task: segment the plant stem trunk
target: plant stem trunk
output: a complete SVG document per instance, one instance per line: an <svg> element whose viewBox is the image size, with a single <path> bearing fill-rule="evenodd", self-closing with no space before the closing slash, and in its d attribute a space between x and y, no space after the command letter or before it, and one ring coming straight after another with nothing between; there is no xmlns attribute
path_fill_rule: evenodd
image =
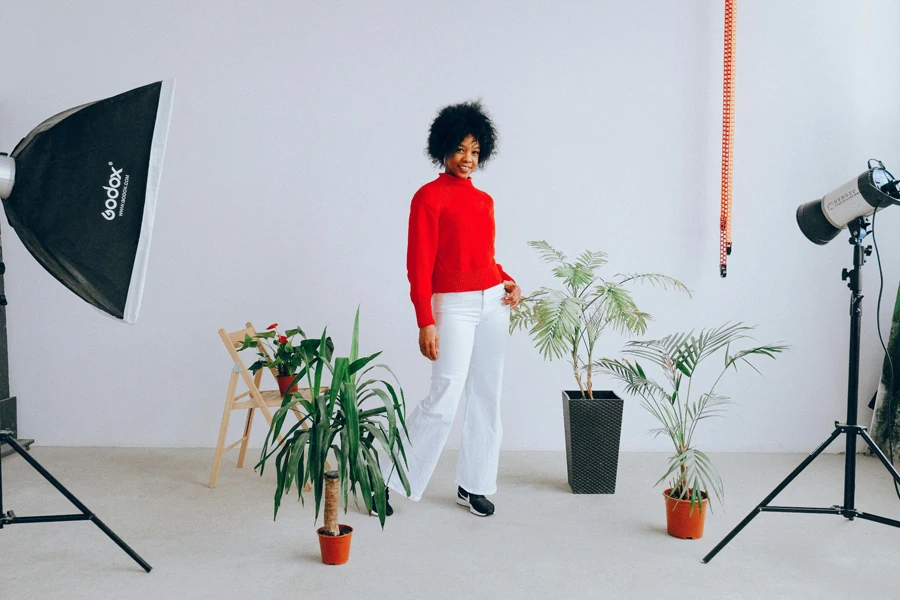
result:
<svg viewBox="0 0 900 600"><path fill-rule="evenodd" d="M590 358L588 364L589 365L587 373L587 390L589 398L593 399L592 392L593 386L592 375L592 371L590 367Z"/></svg>
<svg viewBox="0 0 900 600"><path fill-rule="evenodd" d="M586 399L585 389L582 383L582 379L578 368L577 353L573 352L572 362L574 375L579 387L579 391L581 392L581 397Z"/></svg>
<svg viewBox="0 0 900 600"><path fill-rule="evenodd" d="M324 523L325 529L328 534L336 536L340 534L338 521L339 495L339 475L337 471L329 471L325 473L325 494Z"/></svg>

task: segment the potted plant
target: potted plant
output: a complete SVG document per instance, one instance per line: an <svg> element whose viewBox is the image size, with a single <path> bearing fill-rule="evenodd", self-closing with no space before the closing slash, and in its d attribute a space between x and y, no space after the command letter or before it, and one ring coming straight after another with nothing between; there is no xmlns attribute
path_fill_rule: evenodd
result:
<svg viewBox="0 0 900 600"><path fill-rule="evenodd" d="M537 250L544 261L554 265L553 274L561 280L562 287L558 289L543 287L521 300L511 319L510 332L520 328L527 329L544 358L551 360L565 357L571 364L578 389L562 391L569 485L574 493L615 493L623 405L621 399L611 390L593 391L594 346L607 329L631 336L643 335L651 316L638 308L628 289L631 285L644 282L690 293L687 287L678 280L659 274L617 274L606 279L598 273L607 262L607 255L599 251L584 251L574 262L544 241L533 241L528 244Z"/></svg>
<svg viewBox="0 0 900 600"><path fill-rule="evenodd" d="M754 357L773 357L789 347L775 344L760 345L733 351L732 344L751 339L747 333L754 328L737 323L702 330L696 336L693 332L673 334L658 340L629 342L623 350L624 354L634 357L635 361L602 359L595 364L598 368L624 382L626 393L638 395L642 400L642 404L661 424L650 432L655 436L667 435L676 450L669 460L668 468L656 485L671 477L670 486L663 492L666 502L667 530L670 535L685 539L700 539L711 491L721 503L725 497L721 478L708 456L694 445L694 437L698 426L704 419L723 416L725 406L732 402L717 389L724 375L742 363L756 370L750 359ZM709 389L701 393L691 387L702 361L721 352L725 355L721 370ZM661 380L652 379L638 360L646 360L662 373Z"/></svg>
<svg viewBox="0 0 900 600"><path fill-rule="evenodd" d="M280 392L283 396L287 391L296 392L298 388L296 374L302 362L301 354L298 348L293 345L293 338L298 334L303 338L308 350L311 351L318 346L319 340L306 340L303 331L298 327L281 333L277 331L278 324L274 323L267 328L265 332L257 333L255 337L247 335L238 351L254 348L257 352L258 359L248 367L253 374L263 368L274 369Z"/></svg>
<svg viewBox="0 0 900 600"><path fill-rule="evenodd" d="M277 482L274 498L274 514L276 518L283 497L295 484L302 503L304 485L311 484L315 501L315 521L319 516L323 495L325 499L325 524L318 531L323 562L327 564L342 564L348 561L352 527L338 523L338 505L342 503L346 514L350 493L357 501L360 494L367 512L377 511L382 528L385 522L385 483L379 463L392 465L409 495L409 485L405 471L406 461L402 435L408 435L405 423L405 397L390 368L382 364L371 364L382 352L359 358L359 313L357 309L349 356L335 358L332 363L327 347L328 339L323 331L316 352L310 352L303 343L298 348L302 366L301 370L310 391L308 399L289 392L274 417L257 467L262 475L267 461L274 456ZM278 440L287 413L298 406L307 414ZM326 472L325 466L329 451L333 452L337 470ZM377 368L389 372L396 384L377 377ZM331 377L330 387L324 392L323 379L326 369Z"/></svg>

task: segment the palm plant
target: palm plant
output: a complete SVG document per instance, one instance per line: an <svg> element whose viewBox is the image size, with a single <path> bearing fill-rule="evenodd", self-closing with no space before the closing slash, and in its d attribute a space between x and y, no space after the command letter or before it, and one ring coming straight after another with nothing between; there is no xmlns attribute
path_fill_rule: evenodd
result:
<svg viewBox="0 0 900 600"><path fill-rule="evenodd" d="M638 361L602 359L595 364L598 369L615 377L625 383L627 393L640 396L644 407L660 422L661 426L650 431L655 436L668 435L675 449L675 454L670 457L667 471L655 485L674 475L669 496L683 500L689 497L692 508L712 491L720 503L724 499L724 490L721 478L708 456L694 446L694 436L699 423L705 419L724 416L725 405L731 404L730 399L716 391L721 379L731 369L737 370L738 364L745 364L759 372L750 361L751 357L762 356L772 358L789 347L784 345L766 344L732 352L731 345L742 340L753 339L746 333L754 328L737 323L702 330L697 336L693 332L673 334L658 340L629 342L622 353L652 363L661 370L665 379L662 383L650 378ZM692 397L692 383L702 361L724 349L724 363L721 371L710 389Z"/></svg>
<svg viewBox="0 0 900 600"><path fill-rule="evenodd" d="M308 483L312 485L315 501L315 519L319 515L326 478L326 462L330 451L335 458L340 482L340 498L346 514L350 493L358 500L357 489L368 512L376 510L383 528L385 520L385 483L379 462L380 452L386 457L385 464L392 464L408 495L410 487L405 473L406 457L401 432L408 437L405 422L405 396L393 373L386 364L371 364L382 352L359 358L359 311L357 309L349 356L331 360L326 333L322 334L315 352L301 343L299 349L303 362L297 378L305 377L309 390L309 398L289 393L274 416L258 465L262 475L267 460L275 455L277 483L274 499L274 515L276 519L282 498L295 484L302 503L304 486ZM306 414L279 439L286 415L298 406ZM328 505L325 511L326 516L332 516L324 525L329 534L338 536L337 507ZM394 383L375 377L376 368L389 372ZM326 369L331 375L331 385L325 389L322 384ZM369 401L378 402L375 407L363 407ZM332 497L326 496L329 505Z"/></svg>
<svg viewBox="0 0 900 600"><path fill-rule="evenodd" d="M573 262L568 261L566 255L550 246L546 241L532 241L528 244L537 250L544 261L554 265L553 274L563 281L563 289L541 288L521 300L511 319L510 333L519 328L527 329L544 358L550 360L566 356L571 363L577 384L583 398L593 398L594 347L601 335L608 329L634 336L645 334L651 316L639 309L627 287L631 284L645 282L661 286L664 290L673 289L690 293L689 289L678 280L657 273L631 274L618 274L608 279L600 276L598 270L607 263L607 255L599 251L585 251Z"/></svg>

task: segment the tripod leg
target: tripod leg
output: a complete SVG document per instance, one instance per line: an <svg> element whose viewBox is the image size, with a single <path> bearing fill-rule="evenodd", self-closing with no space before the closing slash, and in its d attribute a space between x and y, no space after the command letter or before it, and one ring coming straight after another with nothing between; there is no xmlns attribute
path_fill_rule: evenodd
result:
<svg viewBox="0 0 900 600"><path fill-rule="evenodd" d="M4 525L3 517L6 515L3 509L3 494L2 471L2 460L0 460L0 529L2 529ZM5 429L0 435L0 444L5 443L9 436L8 437L7 433Z"/></svg>
<svg viewBox="0 0 900 600"><path fill-rule="evenodd" d="M898 483L900 483L900 474L892 464L870 436L866 430L862 429L859 434L866 442L871 450L876 455L891 474L894 480Z"/></svg>
<svg viewBox="0 0 900 600"><path fill-rule="evenodd" d="M838 426L828 439L824 442L793 471L764 499L716 546L702 559L702 563L707 563L745 527L754 517L758 515L762 508L766 506L786 487L816 458L839 436L842 430Z"/></svg>
<svg viewBox="0 0 900 600"><path fill-rule="evenodd" d="M6 441L15 451L77 508L93 522L111 539L149 574L152 567L145 561L82 503L58 481L26 451L20 446L16 440L10 438Z"/></svg>

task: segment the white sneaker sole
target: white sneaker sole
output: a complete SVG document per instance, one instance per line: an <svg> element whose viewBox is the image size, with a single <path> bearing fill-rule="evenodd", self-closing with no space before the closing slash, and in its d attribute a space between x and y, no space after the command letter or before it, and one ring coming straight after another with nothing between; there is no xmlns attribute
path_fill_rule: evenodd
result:
<svg viewBox="0 0 900 600"><path fill-rule="evenodd" d="M468 500L457 496L457 504L465 507L469 508L469 512L479 517L486 517L491 515L483 513L478 512L474 507L472 507Z"/></svg>

